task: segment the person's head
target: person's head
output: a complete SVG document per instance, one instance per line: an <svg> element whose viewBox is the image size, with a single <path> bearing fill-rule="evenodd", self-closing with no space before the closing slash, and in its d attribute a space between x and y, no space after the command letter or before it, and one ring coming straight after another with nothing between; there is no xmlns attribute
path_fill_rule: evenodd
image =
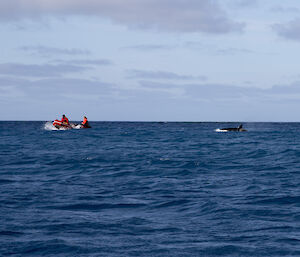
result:
<svg viewBox="0 0 300 257"><path fill-rule="evenodd" d="M84 116L85 119L88 119L86 118L88 117Z"/></svg>
<svg viewBox="0 0 300 257"><path fill-rule="evenodd" d="M65 116L63 113L62 117L64 118Z"/></svg>

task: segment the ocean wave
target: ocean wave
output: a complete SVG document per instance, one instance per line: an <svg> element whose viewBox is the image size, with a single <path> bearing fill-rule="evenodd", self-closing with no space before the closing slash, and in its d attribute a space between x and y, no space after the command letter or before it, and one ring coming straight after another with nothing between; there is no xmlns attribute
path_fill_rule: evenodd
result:
<svg viewBox="0 0 300 257"><path fill-rule="evenodd" d="M245 128L249 128L250 133L216 133L215 129L222 126L218 123L134 123L94 122L91 130L50 133L54 126L49 122L18 122L0 123L1 148L0 195L0 255L31 256L183 256L300 256L299 244L300 198L298 193L300 144L297 139L300 132L300 125L294 123L292 131L289 124L263 123L244 123Z"/></svg>

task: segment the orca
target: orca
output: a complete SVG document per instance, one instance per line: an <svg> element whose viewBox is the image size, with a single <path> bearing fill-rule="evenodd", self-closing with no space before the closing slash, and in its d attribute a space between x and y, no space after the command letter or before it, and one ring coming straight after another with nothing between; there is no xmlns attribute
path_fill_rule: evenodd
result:
<svg viewBox="0 0 300 257"><path fill-rule="evenodd" d="M244 129L242 124L241 123L238 127L234 128L224 128L220 129L220 131L224 131L225 132L229 131L238 132L244 132L248 130Z"/></svg>

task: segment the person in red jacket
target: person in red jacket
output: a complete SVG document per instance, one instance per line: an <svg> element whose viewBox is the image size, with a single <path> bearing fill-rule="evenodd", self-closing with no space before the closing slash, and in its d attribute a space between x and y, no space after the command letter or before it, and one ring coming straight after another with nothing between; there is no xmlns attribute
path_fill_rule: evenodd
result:
<svg viewBox="0 0 300 257"><path fill-rule="evenodd" d="M82 123L82 127L87 128L91 127L90 126L89 124L86 116L85 115Z"/></svg>
<svg viewBox="0 0 300 257"><path fill-rule="evenodd" d="M66 125L70 125L69 122L68 118L64 115L62 115L62 119L61 120L62 124Z"/></svg>

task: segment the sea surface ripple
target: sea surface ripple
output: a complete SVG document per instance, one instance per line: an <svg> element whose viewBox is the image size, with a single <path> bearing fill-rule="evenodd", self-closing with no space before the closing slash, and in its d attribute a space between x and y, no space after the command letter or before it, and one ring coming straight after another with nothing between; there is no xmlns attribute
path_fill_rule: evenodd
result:
<svg viewBox="0 0 300 257"><path fill-rule="evenodd" d="M43 128L45 122L0 122L0 256L176 256L300 256L300 123L243 123L248 132L238 133L217 133L214 129L239 125L234 123L177 123L91 122L93 129L61 131L48 131Z"/></svg>

